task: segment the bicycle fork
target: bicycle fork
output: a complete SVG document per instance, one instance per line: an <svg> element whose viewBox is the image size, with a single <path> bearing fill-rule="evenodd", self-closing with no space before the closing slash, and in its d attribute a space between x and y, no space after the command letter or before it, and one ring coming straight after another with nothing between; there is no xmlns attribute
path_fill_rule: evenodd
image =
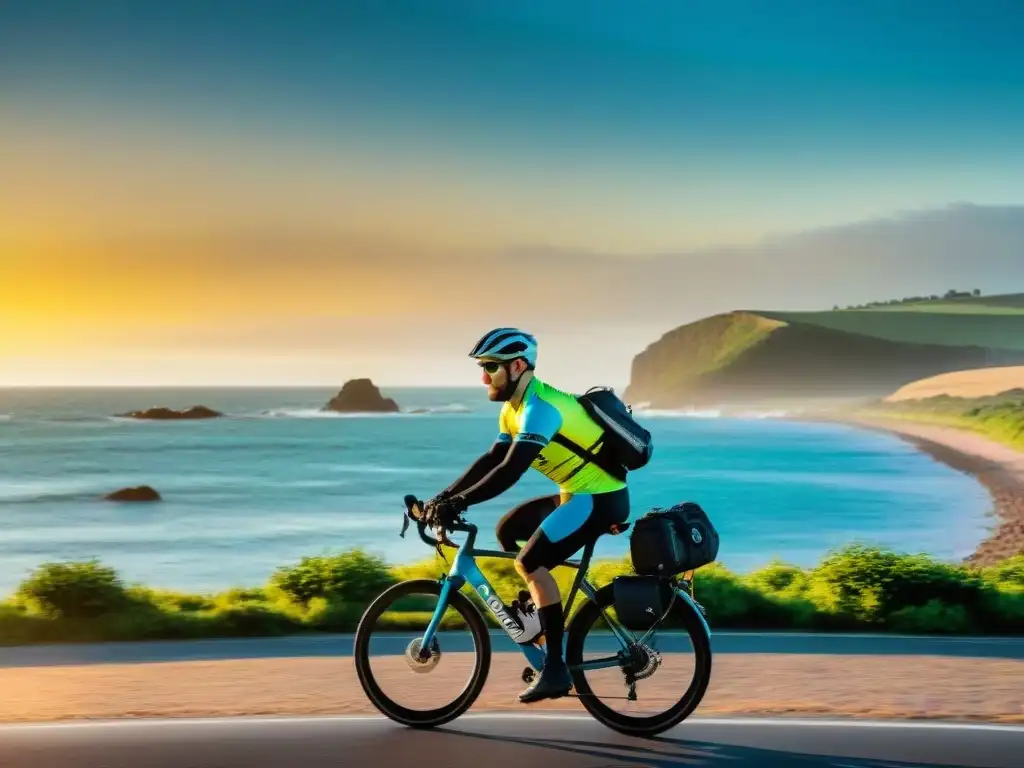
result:
<svg viewBox="0 0 1024 768"><path fill-rule="evenodd" d="M437 606L424 634L419 654L424 658L429 654L429 649L439 628L442 617L448 606L452 590L458 591L468 582L509 638L516 644L531 665L538 670L542 669L546 654L545 648L530 642L519 642L525 633L523 626L511 615L508 609L479 569L470 560L468 574L457 573L458 563L451 573L440 577L441 588Z"/></svg>

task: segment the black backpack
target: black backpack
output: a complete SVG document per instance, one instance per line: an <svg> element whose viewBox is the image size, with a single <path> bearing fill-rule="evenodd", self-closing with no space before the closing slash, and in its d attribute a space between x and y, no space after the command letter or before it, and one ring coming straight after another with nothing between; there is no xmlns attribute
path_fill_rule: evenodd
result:
<svg viewBox="0 0 1024 768"><path fill-rule="evenodd" d="M603 429L603 435L590 449L584 448L560 434L555 434L554 441L568 448L581 457L595 464L619 479L624 480L628 472L641 468L649 462L653 452L652 434L633 419L631 407L627 405L608 387L593 387L585 393L576 397L591 419ZM599 447L596 452L591 451L595 447Z"/></svg>

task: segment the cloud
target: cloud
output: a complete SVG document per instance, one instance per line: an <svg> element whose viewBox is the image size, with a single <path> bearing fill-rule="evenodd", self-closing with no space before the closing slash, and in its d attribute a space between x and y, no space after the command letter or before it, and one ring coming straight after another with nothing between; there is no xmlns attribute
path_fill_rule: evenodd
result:
<svg viewBox="0 0 1024 768"><path fill-rule="evenodd" d="M646 256L526 246L497 249L443 249L406 236L260 224L147 238L135 236L93 242L83 251L63 251L0 263L0 323L9 329L0 338L11 349L85 357L104 349L142 354L245 355L392 357L425 365L439 357L463 354L468 341L495 325L520 324L547 339L549 353L567 372L580 365L626 371L632 356L669 329L711 314L734 309L814 309L908 295L978 288L986 293L1024 290L1024 207L957 204L942 209L901 212L885 218L767 238L754 246L716 248ZM582 349L593 359L579 361Z"/></svg>
<svg viewBox="0 0 1024 768"><path fill-rule="evenodd" d="M678 286L703 314L715 306L721 308L829 308L834 303L844 304L924 293L941 293L950 288L979 288L987 293L1024 289L1024 206L986 206L959 204L937 209L906 212L887 217L768 238L751 247L713 249L655 258L649 265L652 274L660 277L651 288L652 294L663 300L674 294L670 283L690 279L688 287Z"/></svg>

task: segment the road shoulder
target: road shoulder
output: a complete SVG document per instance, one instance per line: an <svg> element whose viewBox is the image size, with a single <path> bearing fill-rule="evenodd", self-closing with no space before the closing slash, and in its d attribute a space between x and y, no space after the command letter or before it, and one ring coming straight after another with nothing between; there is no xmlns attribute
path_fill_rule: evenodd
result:
<svg viewBox="0 0 1024 768"><path fill-rule="evenodd" d="M0 698L0 721L16 722L145 717L223 717L253 715L377 714L359 687L351 657L170 662L10 668L3 671L5 696ZM890 656L737 653L717 656L710 688L698 712L702 716L762 715L795 717L824 716L884 719L901 718L1024 723L1024 664L1022 660L925 656ZM584 712L578 700L571 698L524 707L514 697L523 687L521 654L495 653L490 677L472 712ZM470 661L468 655L455 653L444 656L434 679L408 673L400 656L380 657L374 662L395 692L400 682L411 687L407 695L441 695L440 687L462 684ZM663 669L637 688L641 700L677 688L689 658L668 653ZM622 697L626 691L619 681L607 677L599 691Z"/></svg>

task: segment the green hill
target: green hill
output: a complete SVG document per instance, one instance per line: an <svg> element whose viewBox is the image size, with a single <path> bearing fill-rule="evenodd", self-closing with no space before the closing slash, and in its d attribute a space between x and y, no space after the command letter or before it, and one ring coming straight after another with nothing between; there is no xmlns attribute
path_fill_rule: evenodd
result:
<svg viewBox="0 0 1024 768"><path fill-rule="evenodd" d="M640 353L633 361L630 384L624 395L631 403L648 402L662 408L789 401L802 402L817 398L845 399L883 396L912 381L948 371L1024 364L1024 295L927 302L883 310L877 308L813 312L737 311L706 318L674 329Z"/></svg>
<svg viewBox="0 0 1024 768"><path fill-rule="evenodd" d="M844 310L901 310L939 312L957 312L976 313L988 311L1004 312L1016 310L1024 311L1024 294L1006 294L982 295L980 290L964 291L953 289L941 296L936 294L928 296L914 296L871 301L863 304L846 306ZM833 307L833 311L841 309L838 305Z"/></svg>
<svg viewBox="0 0 1024 768"><path fill-rule="evenodd" d="M789 323L804 323L840 331L867 335L891 341L949 345L965 345L1024 350L1024 293L1007 295L926 301L856 309L812 312L754 311L758 315Z"/></svg>

